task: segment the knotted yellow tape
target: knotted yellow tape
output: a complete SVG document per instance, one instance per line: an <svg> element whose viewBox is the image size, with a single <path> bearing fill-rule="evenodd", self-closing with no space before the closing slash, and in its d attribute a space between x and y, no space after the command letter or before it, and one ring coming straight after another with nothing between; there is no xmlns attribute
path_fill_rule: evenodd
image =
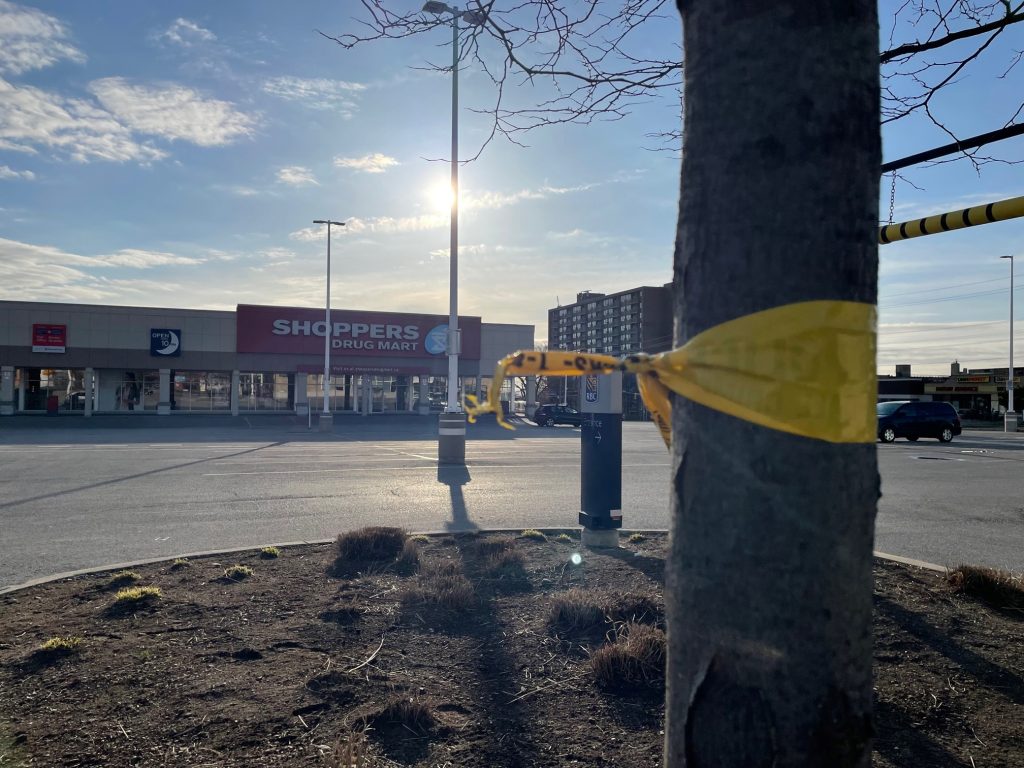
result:
<svg viewBox="0 0 1024 768"><path fill-rule="evenodd" d="M470 423L483 413L495 413L501 426L514 430L502 417L499 392L506 375L576 376L624 371L636 374L640 394L668 446L671 440L669 391L719 411L774 430L834 443L873 443L876 437L876 306L849 301L811 301L782 306L741 317L706 330L679 348L656 355L639 354L621 358L594 353L521 351L499 361L485 403L468 394L466 408Z"/></svg>

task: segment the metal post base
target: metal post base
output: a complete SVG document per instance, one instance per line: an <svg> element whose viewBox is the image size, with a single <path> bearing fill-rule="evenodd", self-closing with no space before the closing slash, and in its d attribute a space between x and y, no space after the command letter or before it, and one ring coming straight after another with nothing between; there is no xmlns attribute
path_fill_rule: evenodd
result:
<svg viewBox="0 0 1024 768"><path fill-rule="evenodd" d="M320 432L333 432L333 414L329 413L320 413L318 423Z"/></svg>
<svg viewBox="0 0 1024 768"><path fill-rule="evenodd" d="M618 530L596 530L583 528L581 534L581 542L583 546L594 548L617 548L619 544L619 535Z"/></svg>
<svg viewBox="0 0 1024 768"><path fill-rule="evenodd" d="M465 465L466 425L466 418L464 413L443 413L439 415L438 458L440 464L459 465Z"/></svg>
<svg viewBox="0 0 1024 768"><path fill-rule="evenodd" d="M1017 413L1009 411L1005 413L1004 420L1004 432L1016 432L1018 427L1018 417Z"/></svg>

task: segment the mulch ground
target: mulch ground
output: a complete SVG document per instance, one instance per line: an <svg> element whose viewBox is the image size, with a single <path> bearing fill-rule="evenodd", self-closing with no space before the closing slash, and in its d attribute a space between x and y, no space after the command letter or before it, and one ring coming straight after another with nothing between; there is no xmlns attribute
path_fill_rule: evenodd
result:
<svg viewBox="0 0 1024 768"><path fill-rule="evenodd" d="M582 566L569 561L577 542L517 540L508 533L483 536L440 536L419 544L420 569L403 575L383 566L343 577L328 575L334 552L328 545L285 548L278 559L262 559L258 552L197 559L175 569L170 562L137 568L139 584L159 586L163 595L130 609L116 609L109 573L79 577L0 596L0 766L327 766L357 765L486 768L506 766L652 766L660 764L664 706L657 686L607 689L596 682L588 656L615 636L616 624L583 632L554 629L547 624L553 598L575 587L614 601L626 593L648 596L654 607L633 619L657 626L663 601L664 539L657 536L626 544L616 553L584 552ZM876 734L874 763L879 766L1024 766L1024 617L998 612L949 590L937 574L886 562L876 563ZM467 576L478 601L461 611L434 607L401 596L427 586L423 574L447 565ZM525 557L525 565L487 570L503 539ZM82 643L67 654L41 654L34 649L53 636L80 636ZM227 566L248 565L255 573L236 582L222 577Z"/></svg>

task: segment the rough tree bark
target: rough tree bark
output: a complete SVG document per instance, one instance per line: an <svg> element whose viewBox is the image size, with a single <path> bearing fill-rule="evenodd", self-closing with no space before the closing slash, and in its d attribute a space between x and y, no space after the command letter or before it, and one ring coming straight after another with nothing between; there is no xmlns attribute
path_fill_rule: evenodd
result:
<svg viewBox="0 0 1024 768"><path fill-rule="evenodd" d="M673 408L673 529L667 587L669 646L665 765L672 767L865 766L870 764L872 543L879 484L874 445L837 445L770 431L676 397ZM876 0L677 0L684 22L685 121L680 212L674 271L676 344L724 321L793 302L827 299L876 303L877 283L878 170L880 163L878 36Z"/></svg>

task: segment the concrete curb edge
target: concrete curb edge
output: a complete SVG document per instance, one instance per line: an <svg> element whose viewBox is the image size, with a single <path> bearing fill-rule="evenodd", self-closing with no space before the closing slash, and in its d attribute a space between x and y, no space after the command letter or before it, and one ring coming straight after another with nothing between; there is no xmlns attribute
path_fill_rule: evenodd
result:
<svg viewBox="0 0 1024 768"><path fill-rule="evenodd" d="M103 565L54 574L29 580L20 584L0 587L0 595L5 595L48 583L76 577L171 561L177 558L192 558L207 557L259 550L262 546L291 547L305 545L331 544L335 538L285 542L194 552ZM939 565L919 560L874 551L873 556L877 558L921 568L944 574L948 569ZM461 531L433 530L429 531L414 531L409 534L435 535L464 533L519 532L522 528L490 528ZM622 529L621 533L667 533L668 529ZM563 531L576 529L562 528L551 528L545 530Z"/></svg>

